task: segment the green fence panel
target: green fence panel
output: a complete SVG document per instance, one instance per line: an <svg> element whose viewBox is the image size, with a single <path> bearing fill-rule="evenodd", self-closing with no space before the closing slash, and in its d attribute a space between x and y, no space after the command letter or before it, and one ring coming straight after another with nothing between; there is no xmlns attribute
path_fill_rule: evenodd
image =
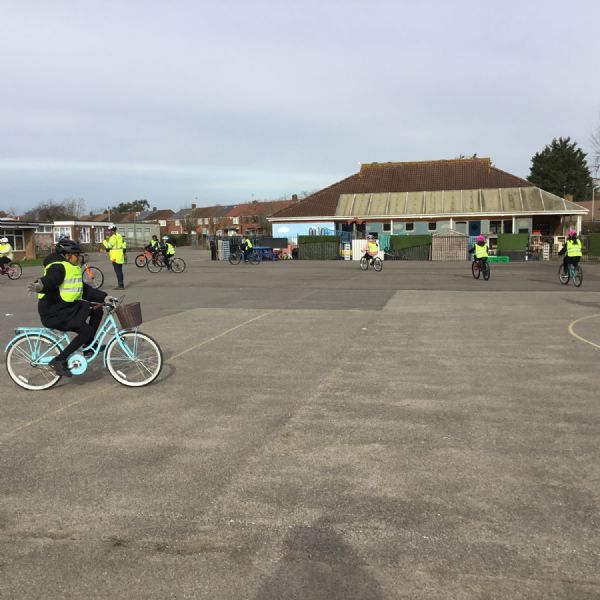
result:
<svg viewBox="0 0 600 600"><path fill-rule="evenodd" d="M330 240L327 242L317 242L301 243L299 238L298 251L298 258L302 260L323 260L340 259L340 245L338 237L327 236ZM335 241L331 241L332 237Z"/></svg>
<svg viewBox="0 0 600 600"><path fill-rule="evenodd" d="M498 234L497 248L499 252L503 253L506 252L525 252L526 249L529 243L529 234Z"/></svg>
<svg viewBox="0 0 600 600"><path fill-rule="evenodd" d="M340 244L340 238L336 235L337 236L329 235L308 235L306 236L298 236L298 245L307 244L334 243Z"/></svg>
<svg viewBox="0 0 600 600"><path fill-rule="evenodd" d="M593 256L600 257L600 233L589 233L588 236L588 250L589 254Z"/></svg>
<svg viewBox="0 0 600 600"><path fill-rule="evenodd" d="M431 244L432 240L432 236L428 233L423 235L408 235L402 236L392 235L390 238L390 249L392 252L420 246L427 246Z"/></svg>

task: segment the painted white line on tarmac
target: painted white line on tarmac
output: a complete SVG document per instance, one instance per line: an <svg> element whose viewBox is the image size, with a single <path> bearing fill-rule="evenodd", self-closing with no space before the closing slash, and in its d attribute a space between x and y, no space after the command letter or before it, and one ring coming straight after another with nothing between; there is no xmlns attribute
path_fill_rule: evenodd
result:
<svg viewBox="0 0 600 600"><path fill-rule="evenodd" d="M588 344L600 350L600 345L590 341L574 332L574 326L578 323L587 320L600 317L600 314L596 314L582 317L571 322L568 326L568 330L571 335L579 340Z"/></svg>
<svg viewBox="0 0 600 600"><path fill-rule="evenodd" d="M252 318L237 325L217 335L202 341L197 344L186 349L170 357L171 360L178 358L187 353L211 342L221 338L230 333L248 324L263 318L274 313L279 312L280 309L274 309L274 310L267 312Z"/></svg>

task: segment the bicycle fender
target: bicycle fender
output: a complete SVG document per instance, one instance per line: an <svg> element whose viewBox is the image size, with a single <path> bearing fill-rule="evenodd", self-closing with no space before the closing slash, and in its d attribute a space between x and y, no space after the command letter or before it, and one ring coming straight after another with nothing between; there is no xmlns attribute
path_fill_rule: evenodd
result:
<svg viewBox="0 0 600 600"><path fill-rule="evenodd" d="M21 333L16 335L9 341L4 350L5 354L9 350L11 346L19 340L23 338L31 337L35 334L27 333ZM58 347L59 347L61 351L64 349L64 345L61 340L55 339L56 343ZM53 336L48 336L51 337Z"/></svg>

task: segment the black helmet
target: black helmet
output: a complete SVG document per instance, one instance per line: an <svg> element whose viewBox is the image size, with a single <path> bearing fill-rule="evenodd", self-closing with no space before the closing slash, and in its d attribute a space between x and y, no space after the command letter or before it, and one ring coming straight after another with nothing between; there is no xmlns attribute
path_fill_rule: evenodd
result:
<svg viewBox="0 0 600 600"><path fill-rule="evenodd" d="M82 253L81 247L78 242L76 242L68 238L63 238L58 241L56 248L56 252L61 253Z"/></svg>

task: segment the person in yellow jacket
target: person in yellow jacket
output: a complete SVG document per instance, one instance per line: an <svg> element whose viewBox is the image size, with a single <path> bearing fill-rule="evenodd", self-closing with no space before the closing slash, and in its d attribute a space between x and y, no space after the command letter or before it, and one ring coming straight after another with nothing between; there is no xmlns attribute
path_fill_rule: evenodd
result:
<svg viewBox="0 0 600 600"><path fill-rule="evenodd" d="M365 253L363 258L367 258L372 266L373 264L373 259L377 257L379 252L379 246L377 241L373 235L369 234L367 237L367 244Z"/></svg>
<svg viewBox="0 0 600 600"><path fill-rule="evenodd" d="M248 262L249 258L248 258L250 253L253 248L253 246L252 242L248 236L247 235L243 237L241 246L243 254L244 260L246 262Z"/></svg>
<svg viewBox="0 0 600 600"><path fill-rule="evenodd" d="M487 262L489 255L489 249L484 235L478 235L475 240L475 242L468 252L474 254L473 259L482 262Z"/></svg>
<svg viewBox="0 0 600 600"><path fill-rule="evenodd" d="M6 267L9 263L13 261L13 250L12 246L9 242L8 238L2 237L0 240L0 270L5 271Z"/></svg>
<svg viewBox="0 0 600 600"><path fill-rule="evenodd" d="M76 336L65 346L48 365L59 375L68 377L72 376L68 366L68 357L83 345L85 356L90 356L94 349L89 346L93 340L103 315L102 310L93 310L91 303L110 303L113 299L103 291L89 286L83 282L80 260L82 249L78 243L68 238L63 238L57 243L55 253L48 255L44 261L44 274L41 278L29 283L26 287L30 293L38 292L38 311L42 324L46 327L68 332L75 332Z"/></svg>
<svg viewBox="0 0 600 600"><path fill-rule="evenodd" d="M170 242L168 236L163 236L163 242L161 247L161 251L163 255L165 264L167 270L171 270L170 261L175 255L175 251L174 247Z"/></svg>
<svg viewBox="0 0 600 600"><path fill-rule="evenodd" d="M559 255L563 255L563 266L565 274L569 272L569 265L572 264L576 270L582 256L582 241L579 239L575 230L570 229L567 234L567 239L563 247L559 252Z"/></svg>
<svg viewBox="0 0 600 600"><path fill-rule="evenodd" d="M122 235L117 232L117 227L113 225L108 228L109 236L103 242L104 247L109 251L109 256L113 266L117 279L117 286L113 289L124 289L123 268L123 264L125 263L126 243Z"/></svg>

